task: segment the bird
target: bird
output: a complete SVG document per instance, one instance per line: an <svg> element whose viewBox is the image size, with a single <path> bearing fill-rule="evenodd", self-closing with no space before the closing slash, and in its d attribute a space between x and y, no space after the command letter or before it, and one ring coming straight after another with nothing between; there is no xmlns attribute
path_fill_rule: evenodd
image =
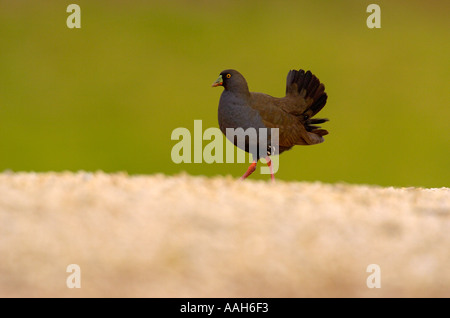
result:
<svg viewBox="0 0 450 318"><path fill-rule="evenodd" d="M327 101L324 84L314 75L309 70L305 72L303 69L289 71L286 80L286 91L285 96L280 98L257 92L250 92L245 77L235 69L226 69L220 73L218 78L212 85L212 87L222 86L224 89L220 97L218 109L218 116L219 128L226 137L227 128L246 130L253 127L258 133L262 127L269 131L273 128L278 128L278 145L271 145L270 132L267 136L266 145L260 145L259 134L257 140L245 136L245 143L238 141L235 135L231 141L235 146L252 154L253 160L250 166L240 179L244 180L254 172L260 158L264 157L270 169L271 181L275 180L272 164L270 156L280 154L297 145L312 145L322 143L328 131L316 125L326 122L328 118L313 118L324 107Z"/></svg>

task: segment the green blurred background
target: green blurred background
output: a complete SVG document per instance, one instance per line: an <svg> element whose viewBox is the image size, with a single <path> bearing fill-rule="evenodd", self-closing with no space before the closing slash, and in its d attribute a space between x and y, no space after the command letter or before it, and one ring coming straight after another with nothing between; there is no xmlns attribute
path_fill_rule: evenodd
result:
<svg viewBox="0 0 450 318"><path fill-rule="evenodd" d="M287 71L296 68L310 69L325 84L329 99L320 115L331 120L323 126L330 131L324 143L314 146L297 146L280 157L279 179L376 184L388 186L417 186L434 187L449 186L450 176L449 136L450 22L448 16L450 1L141 1L12 1L0 0L0 170L26 171L103 170L107 172L126 171L131 174L177 173L184 171L196 175L232 175L238 178L246 169L248 164L173 164L170 151L177 141L171 141L171 131L179 126L193 130L193 119L203 119L203 129L217 126L217 106L222 89L209 87L223 69L236 68L245 76L251 89L280 97L284 94ZM81 29L68 29L66 8L71 2L81 6ZM368 29L366 8L372 2L381 6L381 29ZM269 180L268 175L255 175L250 178Z"/></svg>

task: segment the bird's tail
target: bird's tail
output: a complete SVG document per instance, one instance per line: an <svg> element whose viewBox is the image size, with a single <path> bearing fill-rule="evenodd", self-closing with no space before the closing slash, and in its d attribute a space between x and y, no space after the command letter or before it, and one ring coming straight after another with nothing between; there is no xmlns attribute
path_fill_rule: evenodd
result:
<svg viewBox="0 0 450 318"><path fill-rule="evenodd" d="M288 74L287 78L286 95L302 97L306 102L306 106L302 109L300 113L296 114L303 122L307 131L315 134L319 136L323 136L328 134L328 130L320 129L320 127L315 125L328 121L328 119L312 118L314 116L325 106L327 99L327 95L325 92L325 88L324 84L320 83L319 79L309 71L306 72L301 69L299 70L291 70Z"/></svg>

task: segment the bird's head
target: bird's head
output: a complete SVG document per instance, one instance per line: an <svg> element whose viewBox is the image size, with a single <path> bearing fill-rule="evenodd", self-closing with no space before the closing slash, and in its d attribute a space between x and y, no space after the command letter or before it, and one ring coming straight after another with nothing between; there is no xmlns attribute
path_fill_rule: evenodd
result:
<svg viewBox="0 0 450 318"><path fill-rule="evenodd" d="M212 87L222 86L227 90L244 90L248 91L248 88L247 83L244 77L237 71L232 69L229 69L222 71L217 79L212 85Z"/></svg>

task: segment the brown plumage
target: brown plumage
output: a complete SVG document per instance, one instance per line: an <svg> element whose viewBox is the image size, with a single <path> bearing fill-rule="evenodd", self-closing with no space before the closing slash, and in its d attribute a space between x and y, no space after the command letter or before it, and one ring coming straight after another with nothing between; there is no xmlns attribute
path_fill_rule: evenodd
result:
<svg viewBox="0 0 450 318"><path fill-rule="evenodd" d="M327 97L324 85L310 71L294 70L289 71L286 84L286 96L279 98L256 92L250 92L245 78L236 70L229 69L222 72L213 86L221 86L225 88L221 96L219 104L219 126L225 135L225 128L237 128L241 127L245 129L252 127L257 128L279 128L279 147L278 154L290 149L296 145L311 145L323 142L323 136L328 134L327 130L321 129L317 124L325 123L328 119L312 118L326 105ZM257 162L260 154L253 154ZM247 144L244 150L249 151Z"/></svg>

